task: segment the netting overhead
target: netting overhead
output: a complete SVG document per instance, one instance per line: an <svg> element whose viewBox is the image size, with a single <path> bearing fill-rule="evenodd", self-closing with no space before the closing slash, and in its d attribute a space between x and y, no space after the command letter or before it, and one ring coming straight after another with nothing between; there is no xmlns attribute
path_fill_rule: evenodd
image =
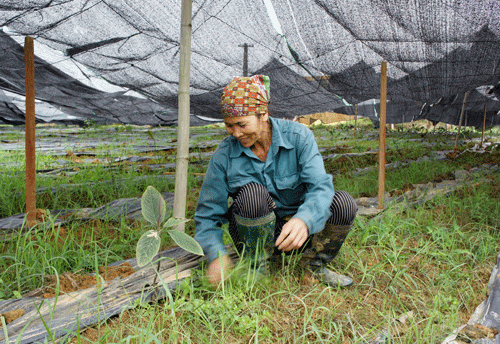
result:
<svg viewBox="0 0 500 344"><path fill-rule="evenodd" d="M243 52L247 50L248 74L265 73L271 76L271 97L273 114L281 118L339 109L353 110L352 103L376 104L380 91L380 65L383 60L388 62L388 122L393 123L423 116L432 120L456 123L462 103L455 101L443 102L443 98L463 98L465 93L491 87L499 81L500 21L500 4L497 0L440 1L356 0L273 0L270 8L264 1L214 0L210 1L193 1L193 13L191 71L191 112L196 115L215 118L219 116L219 99L221 90L234 76L243 74ZM153 104L146 112L139 107L108 108L101 110L94 105L90 115L81 110L77 115L86 118L97 117L115 121L147 123L149 118L174 123L176 117L180 38L180 1L140 0L0 0L0 22L14 35L29 35L39 42L64 53L64 59L77 62L111 83L138 92L148 98L140 101ZM498 98L489 94L487 108L490 123L497 124ZM49 83L63 93L68 86L67 80L54 78ZM59 106L58 91L43 96L44 100ZM425 107L437 103L441 104L445 112L424 111ZM369 105L362 114L376 119L377 108ZM474 112L483 111L485 103L478 102ZM10 91L9 83L1 83L2 90ZM77 107L84 108L86 100L79 99ZM13 45L2 43L3 49L14 49ZM278 20L272 20L272 6Z"/></svg>

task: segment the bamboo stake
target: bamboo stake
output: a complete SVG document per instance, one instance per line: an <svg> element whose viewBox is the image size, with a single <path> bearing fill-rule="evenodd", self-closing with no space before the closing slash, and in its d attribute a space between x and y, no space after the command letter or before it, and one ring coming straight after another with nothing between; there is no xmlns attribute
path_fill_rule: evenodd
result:
<svg viewBox="0 0 500 344"><path fill-rule="evenodd" d="M484 108L483 122L482 133L481 142L480 146L482 149L483 145L484 139L485 126L486 118L487 106L485 103Z"/></svg>
<svg viewBox="0 0 500 344"><path fill-rule="evenodd" d="M357 126L357 122L358 110L358 104L356 104L355 117L354 130L353 139L355 139L356 130Z"/></svg>
<svg viewBox="0 0 500 344"><path fill-rule="evenodd" d="M173 217L185 218L186 212L187 182L188 175L189 149L190 109L190 96L189 92L190 80L191 35L192 29L192 0L182 0L181 11L181 34L180 57L179 79L178 102L178 133L177 150L176 173L173 213ZM184 232L185 228L184 223L176 226L177 230Z"/></svg>
<svg viewBox="0 0 500 344"><path fill-rule="evenodd" d="M379 174L378 197L378 209L384 209L385 176L385 159L386 137L386 105L387 83L387 62L383 61L381 65L381 84L380 107L380 121L379 148Z"/></svg>
<svg viewBox="0 0 500 344"><path fill-rule="evenodd" d="M25 37L24 53L25 71L25 99L26 104L25 127L25 141L26 197L26 206L27 220L29 225L32 225L36 217L36 163L35 140L35 83L34 50L33 37Z"/></svg>
<svg viewBox="0 0 500 344"><path fill-rule="evenodd" d="M455 145L454 149L455 153L457 151L458 141L461 129L461 125L465 109L466 100L468 95L468 90L465 94L462 107L461 113L459 121L458 130L456 137Z"/></svg>

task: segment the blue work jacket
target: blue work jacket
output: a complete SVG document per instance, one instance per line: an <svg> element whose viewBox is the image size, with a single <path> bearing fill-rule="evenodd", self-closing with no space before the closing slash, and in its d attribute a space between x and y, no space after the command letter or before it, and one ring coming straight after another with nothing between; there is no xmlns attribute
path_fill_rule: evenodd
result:
<svg viewBox="0 0 500 344"><path fill-rule="evenodd" d="M299 123L270 117L272 128L272 143L265 161L260 160L248 147L244 147L232 136L225 138L221 143L210 160L200 194L195 214L196 230L195 238L202 247L209 262L217 258L219 250L223 255L227 254L223 244L221 224L227 223L228 201L229 197L234 197L241 187L252 182L265 186L276 203L278 217L283 217L293 214L304 221L307 226L309 235L319 232L324 228L326 221L331 214L329 209L334 195L334 189L331 176L325 172L324 164L312 132L305 126Z"/></svg>

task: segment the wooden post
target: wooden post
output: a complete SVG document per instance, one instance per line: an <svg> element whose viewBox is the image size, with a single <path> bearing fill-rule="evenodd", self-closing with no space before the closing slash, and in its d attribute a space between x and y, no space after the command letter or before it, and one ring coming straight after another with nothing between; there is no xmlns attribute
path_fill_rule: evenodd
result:
<svg viewBox="0 0 500 344"><path fill-rule="evenodd" d="M25 99L26 104L25 125L25 148L26 202L26 209L28 225L32 225L36 216L36 163L35 140L35 77L34 54L34 45L32 37L25 37L24 51L25 73Z"/></svg>
<svg viewBox="0 0 500 344"><path fill-rule="evenodd" d="M487 106L485 103L484 108L483 123L482 130L482 134L480 147L482 148L483 147L484 137L485 128L486 114L487 110Z"/></svg>
<svg viewBox="0 0 500 344"><path fill-rule="evenodd" d="M173 211L173 216L179 218L185 218L186 212L187 183L188 173L189 151L190 108L190 68L191 46L192 18L192 0L182 0L181 11L181 34L180 57L179 79L178 100L178 134L177 149L176 172L175 189ZM176 226L176 229L184 232L185 228L184 223Z"/></svg>
<svg viewBox="0 0 500 344"><path fill-rule="evenodd" d="M356 130L357 126L357 122L358 110L358 104L356 104L355 117L354 130L353 139L355 139Z"/></svg>
<svg viewBox="0 0 500 344"><path fill-rule="evenodd" d="M461 129L461 125L465 109L466 100L468 95L468 90L465 94L462 107L461 113L459 121L458 128L454 150L456 152L458 145L458 141Z"/></svg>
<svg viewBox="0 0 500 344"><path fill-rule="evenodd" d="M385 159L386 137L386 105L387 83L387 62L383 61L381 65L381 83L380 106L380 121L379 148L379 152L378 156L379 164L378 203L378 209L384 209L385 178Z"/></svg>

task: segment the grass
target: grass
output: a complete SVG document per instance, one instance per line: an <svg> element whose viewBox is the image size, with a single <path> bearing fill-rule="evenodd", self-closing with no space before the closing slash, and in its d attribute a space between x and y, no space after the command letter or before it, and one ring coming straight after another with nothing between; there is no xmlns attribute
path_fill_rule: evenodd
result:
<svg viewBox="0 0 500 344"><path fill-rule="evenodd" d="M236 343L364 343L385 333L395 343L439 343L457 327L467 322L473 311L486 297L488 280L500 249L498 238L500 175L491 172L445 197L437 197L420 205L406 208L394 206L375 218L358 217L341 253L329 267L354 278L355 286L345 289L327 288L298 266L295 256L284 257L273 274L258 281L243 260L236 266L228 280L217 291L210 288L201 271L195 272L194 278L186 279L174 294L172 302L139 305L82 333L72 342L93 343L197 343L215 342ZM13 240L0 239L0 298L10 298L41 286L44 276L67 271L85 273L96 271L96 267L135 256L135 243L143 231L141 224L118 221L75 222L63 227L54 225L45 231L35 228ZM79 170L76 174L66 172L54 175L39 173L37 185L56 189L41 193L37 199L37 208L56 209L100 206L114 199L140 196L148 184L163 192L173 192L173 179L164 178L164 170L147 169L148 161L130 165L110 163L106 165L72 161L70 167ZM469 171L485 163L498 164L500 157L495 149L483 154L465 153L451 159L434 160L433 151L453 149L454 136L432 131L406 129L387 132L388 162L412 162L386 171L386 190L400 189L406 184L428 183L462 168ZM353 196L377 195L376 155L362 155L341 159L328 158L324 164L333 175L336 189L349 191ZM119 140L126 132L128 155L134 151L134 145L166 146L174 136L172 128L155 128L153 141L144 128L96 127L81 130L79 134L86 138L116 137L116 145L92 149L99 156L124 155ZM335 129L322 125L313 129L325 156L331 154L333 146L336 153L361 153L378 148L376 129L358 124L357 138L353 141L350 127ZM23 190L22 168L13 167L0 175L0 184L5 192L0 194L0 218L23 212L24 197L19 190ZM208 159L200 155L214 147L191 152L187 216L192 219L201 183L192 173L204 173ZM221 138L221 127L215 125L194 129L196 144ZM0 150L0 163L11 159L22 161L22 156ZM160 161L175 161L175 151L165 151ZM487 134L490 142L497 143L498 131L494 129ZM478 139L481 133L466 131L461 136ZM192 220L186 227L189 235L195 233ZM460 150L467 148L467 142L460 142ZM163 249L173 243L165 239ZM60 185L75 185L66 189Z"/></svg>

